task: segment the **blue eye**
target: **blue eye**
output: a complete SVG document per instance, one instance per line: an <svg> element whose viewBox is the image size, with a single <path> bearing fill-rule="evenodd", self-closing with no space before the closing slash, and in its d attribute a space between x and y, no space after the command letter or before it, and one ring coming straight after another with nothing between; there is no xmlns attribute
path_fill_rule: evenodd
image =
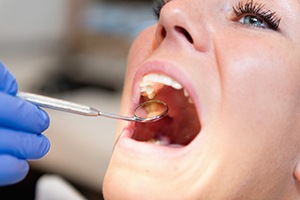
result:
<svg viewBox="0 0 300 200"><path fill-rule="evenodd" d="M233 7L233 11L238 22L244 24L261 28L266 28L274 30L278 30L281 19L281 18L277 17L276 13L268 9L266 9L264 5L259 3L255 3L253 0L249 0L249 1L245 3L241 1L237 5Z"/></svg>
<svg viewBox="0 0 300 200"><path fill-rule="evenodd" d="M257 17L252 15L246 15L240 19L239 22L243 24L248 24L256 27L267 28L268 28L268 27L267 23L266 25L264 21Z"/></svg>

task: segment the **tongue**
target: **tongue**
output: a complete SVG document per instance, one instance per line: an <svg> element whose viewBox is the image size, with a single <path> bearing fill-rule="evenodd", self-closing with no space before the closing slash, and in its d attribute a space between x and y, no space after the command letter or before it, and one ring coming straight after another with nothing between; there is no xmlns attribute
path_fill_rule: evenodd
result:
<svg viewBox="0 0 300 200"><path fill-rule="evenodd" d="M166 102L169 107L169 116L166 117L156 122L143 124L144 123L136 123L136 127L132 138L139 141L162 141L161 144L180 145L186 145L190 143L196 136L200 130L200 124L196 110L194 104L189 103L188 98L185 97L182 90L176 90L170 87L164 87L158 93L155 98Z"/></svg>
<svg viewBox="0 0 300 200"><path fill-rule="evenodd" d="M170 138L172 135L173 127L168 125L172 125L173 119L169 117L166 117L154 123L140 123L136 124L136 128L133 135L133 139L140 141L162 140L168 138L169 142L170 143L171 143L171 139Z"/></svg>

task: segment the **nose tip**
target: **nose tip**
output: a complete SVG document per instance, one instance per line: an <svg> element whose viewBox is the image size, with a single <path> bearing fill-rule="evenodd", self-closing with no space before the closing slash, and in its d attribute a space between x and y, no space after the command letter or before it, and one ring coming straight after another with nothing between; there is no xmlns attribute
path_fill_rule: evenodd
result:
<svg viewBox="0 0 300 200"><path fill-rule="evenodd" d="M164 40L174 40L178 42L187 42L192 45L196 49L201 51L205 51L209 46L209 35L207 27L204 21L199 21L200 16L197 16L189 14L188 10L184 7L180 1L171 1L164 6L161 10L160 16L157 27L156 32L156 40L159 46Z"/></svg>

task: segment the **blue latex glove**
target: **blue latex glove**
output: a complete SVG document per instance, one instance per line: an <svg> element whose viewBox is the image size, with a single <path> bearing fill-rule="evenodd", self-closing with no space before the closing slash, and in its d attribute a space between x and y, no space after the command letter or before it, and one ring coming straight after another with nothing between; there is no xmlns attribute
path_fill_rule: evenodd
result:
<svg viewBox="0 0 300 200"><path fill-rule="evenodd" d="M49 125L49 117L43 110L32 104L19 99L15 97L18 87L15 79L9 72L1 62L0 65L0 186L8 185L16 183L24 179L29 171L29 166L27 160L42 158L48 151L50 147L49 141L44 135L40 134L47 129Z"/></svg>

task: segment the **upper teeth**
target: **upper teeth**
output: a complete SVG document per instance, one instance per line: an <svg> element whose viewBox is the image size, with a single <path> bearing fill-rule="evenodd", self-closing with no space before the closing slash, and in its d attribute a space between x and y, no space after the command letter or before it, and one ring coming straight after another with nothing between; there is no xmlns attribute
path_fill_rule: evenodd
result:
<svg viewBox="0 0 300 200"><path fill-rule="evenodd" d="M148 85L152 83L161 83L168 86L172 86L174 88L178 90L182 89L182 86L176 81L170 77L166 76L167 75L157 74L149 74L145 76L144 76L140 85L142 86L144 85Z"/></svg>
<svg viewBox="0 0 300 200"><path fill-rule="evenodd" d="M153 99L155 96L160 86L157 85L160 84L161 84L172 87L177 90L180 90L184 88L176 81L170 77L160 74L149 74L144 76L140 84L141 92L143 96L147 96L149 99ZM184 89L184 93L187 98L189 95L187 91L185 90Z"/></svg>

